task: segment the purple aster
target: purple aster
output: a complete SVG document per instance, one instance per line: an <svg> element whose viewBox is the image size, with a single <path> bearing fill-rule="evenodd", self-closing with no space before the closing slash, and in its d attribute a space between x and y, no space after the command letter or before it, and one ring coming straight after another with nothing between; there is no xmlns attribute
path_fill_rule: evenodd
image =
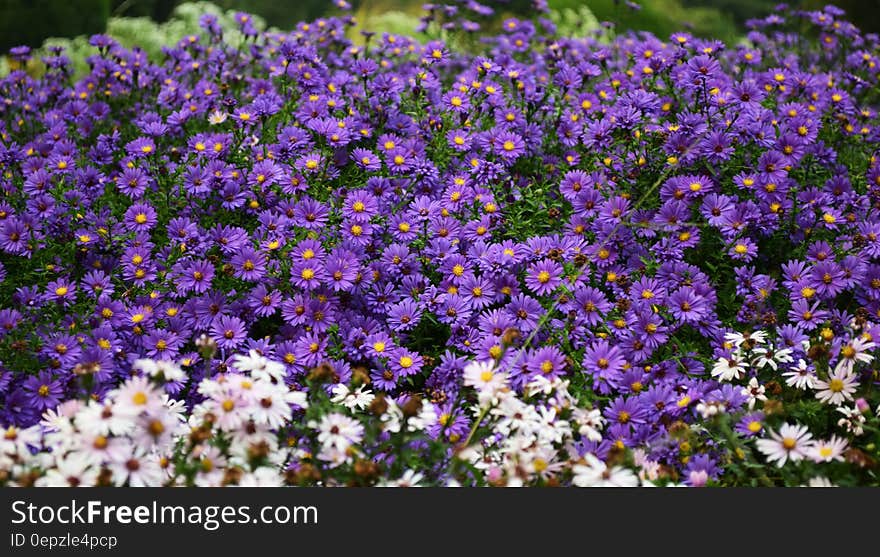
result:
<svg viewBox="0 0 880 557"><path fill-rule="evenodd" d="M608 380L614 378L622 370L626 360L621 350L615 345L611 345L605 340L598 340L591 344L585 351L582 364L585 372L592 375L596 378Z"/></svg>
<svg viewBox="0 0 880 557"><path fill-rule="evenodd" d="M48 371L44 371L35 376L28 377L24 382L22 386L23 393L30 405L39 412L54 409L61 401L64 391L61 381Z"/></svg>
<svg viewBox="0 0 880 557"><path fill-rule="evenodd" d="M231 351L236 349L243 343L247 336L245 324L242 320L236 317L223 315L217 318L214 322L211 328L211 337L217 344L222 349Z"/></svg>
<svg viewBox="0 0 880 557"><path fill-rule="evenodd" d="M189 262L178 262L174 267L177 288L183 292L204 293L210 288L215 272L214 266L208 260L197 260Z"/></svg>
<svg viewBox="0 0 880 557"><path fill-rule="evenodd" d="M389 364L392 370L399 376L408 376L418 374L421 370L424 362L422 356L405 348L398 348L389 356Z"/></svg>
<svg viewBox="0 0 880 557"><path fill-rule="evenodd" d="M245 247L232 257L231 263L234 269L235 276L244 280L251 281L259 281L265 276L266 270L266 258L264 254L255 250L250 247Z"/></svg>
<svg viewBox="0 0 880 557"><path fill-rule="evenodd" d="M527 369L534 375L540 375L549 378L554 378L564 374L566 366L565 358L561 351L554 346L545 346L529 352L525 359Z"/></svg>
<svg viewBox="0 0 880 557"><path fill-rule="evenodd" d="M525 285L538 295L545 295L553 292L558 285L562 282L560 278L563 272L562 266L558 263L550 259L542 259L542 260L529 266L525 280Z"/></svg>
<svg viewBox="0 0 880 557"><path fill-rule="evenodd" d="M702 320L707 310L705 299L701 296L691 287L682 287L671 294L668 300L668 304L670 311L675 318L687 323L691 323Z"/></svg>
<svg viewBox="0 0 880 557"><path fill-rule="evenodd" d="M607 408L602 412L609 423L630 424L640 424L645 423L646 412L640 403L638 398L634 397L625 398L623 397L616 397Z"/></svg>
<svg viewBox="0 0 880 557"><path fill-rule="evenodd" d="M144 203L135 203L126 212L124 218L124 226L130 231L151 230L157 223L157 214L155 210L151 205Z"/></svg>
<svg viewBox="0 0 880 557"><path fill-rule="evenodd" d="M409 299L404 299L391 307L389 311L388 320L389 325L395 332L400 332L409 330L416 326L421 318L422 312L420 305L416 301Z"/></svg>

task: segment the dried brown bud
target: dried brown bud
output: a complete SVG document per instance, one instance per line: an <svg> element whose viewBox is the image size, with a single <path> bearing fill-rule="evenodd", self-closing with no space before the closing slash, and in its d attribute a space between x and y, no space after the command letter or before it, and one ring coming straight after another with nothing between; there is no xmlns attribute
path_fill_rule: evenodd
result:
<svg viewBox="0 0 880 557"><path fill-rule="evenodd" d="M404 417L412 417L418 415L422 407L422 402L421 398L417 395L411 395L407 400L402 406L401 409Z"/></svg>
<svg viewBox="0 0 880 557"><path fill-rule="evenodd" d="M429 394L430 396L430 401L435 404L440 404L444 403L447 399L447 394L443 390L439 389L432 389Z"/></svg>
<svg viewBox="0 0 880 557"><path fill-rule="evenodd" d="M369 407L369 412L378 417L384 415L388 408L388 404L383 394L378 394L373 400Z"/></svg>
<svg viewBox="0 0 880 557"><path fill-rule="evenodd" d="M778 414L782 412L784 407L782 401L775 399L769 399L763 403L763 410L766 415Z"/></svg>
<svg viewBox="0 0 880 557"><path fill-rule="evenodd" d="M320 364L309 372L307 379L310 381L318 383L333 382L338 382L338 376L331 365L325 362Z"/></svg>
<svg viewBox="0 0 880 557"><path fill-rule="evenodd" d="M517 328L511 327L504 330L501 340L504 346L512 346L515 342L521 338L521 333Z"/></svg>
<svg viewBox="0 0 880 557"><path fill-rule="evenodd" d="M357 387L361 385L369 385L371 381L369 374L366 368L362 366L357 366L352 368L352 377L351 381L353 387Z"/></svg>
<svg viewBox="0 0 880 557"><path fill-rule="evenodd" d="M377 477L380 471L378 464L372 461L363 459L359 459L354 462L353 469L355 475L366 480L371 480Z"/></svg>
<svg viewBox="0 0 880 557"><path fill-rule="evenodd" d="M876 460L860 449L855 447L849 447L843 454L846 461L852 464L854 464L862 468L874 468L877 464Z"/></svg>
<svg viewBox="0 0 880 557"><path fill-rule="evenodd" d="M252 460L261 460L267 457L271 450L269 446L265 441L261 441L250 445L247 450L249 458Z"/></svg>
<svg viewBox="0 0 880 557"><path fill-rule="evenodd" d="M230 485L237 485L241 478L243 474L242 470L237 467L228 467L225 471L224 475L221 481L221 485L225 486Z"/></svg>
<svg viewBox="0 0 880 557"><path fill-rule="evenodd" d="M807 354L810 359L814 361L824 358L828 353L827 347L825 345L816 343L817 344L812 344Z"/></svg>

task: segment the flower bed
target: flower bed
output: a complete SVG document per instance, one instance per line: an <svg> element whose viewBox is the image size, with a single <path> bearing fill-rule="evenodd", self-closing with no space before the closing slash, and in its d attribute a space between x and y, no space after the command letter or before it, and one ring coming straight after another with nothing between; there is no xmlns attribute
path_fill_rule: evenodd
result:
<svg viewBox="0 0 880 557"><path fill-rule="evenodd" d="M73 80L63 51L47 51L41 77L14 71L0 82L0 361L0 485L876 485L878 443L876 340L880 334L880 164L875 158L878 37L863 35L833 7L813 12L780 11L752 23L745 42L733 46L680 33L665 38L600 29L585 38L560 37L545 14L503 21L499 34L480 33L464 7L435 6L422 26L447 38L421 44L405 36L364 33L365 45L347 39L350 15L317 20L285 33L260 31L241 13L236 44L228 44L214 15L202 17L202 33L167 47L159 60L96 35L87 77ZM24 48L11 52L22 65L32 54Z"/></svg>

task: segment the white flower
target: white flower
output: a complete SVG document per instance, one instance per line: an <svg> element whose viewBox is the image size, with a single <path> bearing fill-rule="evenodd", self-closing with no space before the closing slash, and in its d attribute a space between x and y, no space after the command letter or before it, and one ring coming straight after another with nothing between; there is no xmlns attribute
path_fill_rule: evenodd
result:
<svg viewBox="0 0 880 557"><path fill-rule="evenodd" d="M292 415L290 403L297 400L305 395L296 391L289 391L285 388L277 388L273 385L264 382L260 382L255 390L258 394L258 400L251 410L251 416L255 423L274 428L280 427L290 420Z"/></svg>
<svg viewBox="0 0 880 557"><path fill-rule="evenodd" d="M407 469L401 477L395 480L384 480L378 483L376 487L420 487L419 482L424 478L423 474L410 469Z"/></svg>
<svg viewBox="0 0 880 557"><path fill-rule="evenodd" d="M874 357L866 352L875 348L877 344L865 340L861 338L855 338L853 341L841 347L839 354L839 358L835 368L835 374L842 372L849 374L853 369L856 362L870 363Z"/></svg>
<svg viewBox="0 0 880 557"><path fill-rule="evenodd" d="M408 419L407 422L407 428L409 432L421 431L434 424L437 423L438 417L434 404L428 403L423 403L417 415Z"/></svg>
<svg viewBox="0 0 880 557"><path fill-rule="evenodd" d="M804 458L813 445L812 437L806 426L785 424L780 428L779 433L769 430L770 438L758 439L756 443L757 448L765 455L770 462L777 461L777 466L782 467L789 460L795 462Z"/></svg>
<svg viewBox="0 0 880 557"><path fill-rule="evenodd" d="M809 451L808 454L813 461L818 462L844 461L843 454L848 445L847 440L834 435L827 441L823 440L817 441Z"/></svg>
<svg viewBox="0 0 880 557"><path fill-rule="evenodd" d="M363 384L353 391L349 389L347 385L340 383L335 386L332 391L333 395L331 401L335 403L340 404L351 410L357 409L362 410L367 407L373 402L375 395L369 391L364 391Z"/></svg>
<svg viewBox="0 0 880 557"><path fill-rule="evenodd" d="M597 442L601 441L602 437L601 431L605 423L605 419L603 418L599 409L593 409L589 410L575 407L572 412L572 418L574 422L578 427L578 434L584 437L591 441Z"/></svg>
<svg viewBox="0 0 880 557"><path fill-rule="evenodd" d="M720 381L729 381L742 378L745 373L747 363L738 360L734 355L729 358L721 357L715 363L711 371L711 376L716 378Z"/></svg>
<svg viewBox="0 0 880 557"><path fill-rule="evenodd" d="M819 379L815 381L814 388L818 391L815 396L823 403L839 406L845 402L853 399L853 394L858 386L858 382L856 376L845 369L838 367L829 377L827 382Z"/></svg>
<svg viewBox="0 0 880 557"><path fill-rule="evenodd" d="M831 482L827 477L818 476L810 479L808 483L805 487L818 488L832 488L837 486Z"/></svg>
<svg viewBox="0 0 880 557"><path fill-rule="evenodd" d="M103 404L92 401L76 415L74 422L78 430L88 435L125 435L133 429L134 421L132 416L119 412L115 405L106 400Z"/></svg>
<svg viewBox="0 0 880 557"><path fill-rule="evenodd" d="M284 483L284 479L278 471L272 468L263 466L256 469L253 472L245 474L240 478L237 485L241 487L281 487Z"/></svg>
<svg viewBox="0 0 880 557"><path fill-rule="evenodd" d="M286 368L282 363L269 360L261 355L255 350L251 349L247 355L237 354L234 358L233 363L233 367L240 371L249 373L254 379L266 379L272 381L280 381L286 376Z"/></svg>
<svg viewBox="0 0 880 557"><path fill-rule="evenodd" d="M221 124L227 120L228 114L219 110L220 109L216 109L209 114L208 119L209 124L213 125L217 125Z"/></svg>
<svg viewBox="0 0 880 557"><path fill-rule="evenodd" d="M837 423L838 426L846 428L847 432L851 433L856 436L861 436L864 432L863 424L865 424L866 420L865 416L856 407L850 408L844 406L840 406L836 409L844 415L844 417L839 419Z"/></svg>
<svg viewBox="0 0 880 557"><path fill-rule="evenodd" d="M747 397L749 410L753 409L757 401L766 401L767 397L765 394L765 387L759 383L756 377L752 377L747 385L741 391L742 394Z"/></svg>
<svg viewBox="0 0 880 557"><path fill-rule="evenodd" d="M140 370L152 377L162 379L169 382L180 381L186 378L186 375L180 367L174 362L170 361L146 359L138 359L133 363L133 368Z"/></svg>
<svg viewBox="0 0 880 557"><path fill-rule="evenodd" d="M814 388L816 377L813 371L803 359L799 359L797 365L782 374L786 379L786 384L801 390L811 389Z"/></svg>
<svg viewBox="0 0 880 557"><path fill-rule="evenodd" d="M587 453L584 458L587 464L577 464L572 467L573 475L573 484L579 487L635 487L639 485L639 479L631 470L618 466L610 468L593 454Z"/></svg>
<svg viewBox="0 0 880 557"><path fill-rule="evenodd" d="M695 409L700 414L703 419L708 419L716 415L726 413L726 404L721 401L711 401L709 402L701 402L696 405Z"/></svg>
<svg viewBox="0 0 880 557"><path fill-rule="evenodd" d="M16 456L29 454L29 445L37 446L40 442L40 433L41 427L38 425L23 429L11 425L4 430L0 430L0 455L5 455Z"/></svg>
<svg viewBox="0 0 880 557"><path fill-rule="evenodd" d="M109 393L114 402L114 411L122 415L131 416L143 413L156 411L162 408L162 393L153 386L146 377L138 376L129 379L118 389Z"/></svg>
<svg viewBox="0 0 880 557"><path fill-rule="evenodd" d="M320 422L317 427L319 431L318 440L325 448L333 448L343 451L352 445L360 442L363 436L364 428L358 421L338 413L331 413L322 417Z"/></svg>
<svg viewBox="0 0 880 557"><path fill-rule="evenodd" d="M159 458L154 454L146 452L143 448L136 445L131 445L121 453L119 458L109 463L109 469L111 470L114 483L118 486L127 484L131 487L159 487L166 478L166 473L159 465Z"/></svg>
<svg viewBox="0 0 880 557"><path fill-rule="evenodd" d="M765 331L754 331L756 332L749 333L729 332L724 335L725 340L738 348L748 341L754 341L755 344L761 344L765 342L767 334Z"/></svg>
<svg viewBox="0 0 880 557"><path fill-rule="evenodd" d="M464 385L475 388L478 392L478 399L480 404L484 405L497 402L497 394L507 388L507 374L496 369L493 361L483 362L475 362L468 363L463 372L463 379Z"/></svg>
<svg viewBox="0 0 880 557"><path fill-rule="evenodd" d="M754 349L754 353L758 356L753 363L756 368L761 369L769 365L775 372L778 368L778 363L789 363L794 360L791 356L792 350L787 348L776 350L770 347L759 346Z"/></svg>
<svg viewBox="0 0 880 557"><path fill-rule="evenodd" d="M86 487L95 485L97 471L90 460L82 454L72 453L55 461L55 466L47 471L46 475L38 479L34 484L38 487Z"/></svg>

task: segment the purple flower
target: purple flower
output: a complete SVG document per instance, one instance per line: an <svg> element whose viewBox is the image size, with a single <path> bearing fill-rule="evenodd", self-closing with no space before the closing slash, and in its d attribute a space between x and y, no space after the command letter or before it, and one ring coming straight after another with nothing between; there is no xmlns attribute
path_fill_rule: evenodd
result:
<svg viewBox="0 0 880 557"><path fill-rule="evenodd" d="M246 337L246 330L244 322L240 319L236 317L223 315L218 317L214 322L211 328L211 337L217 344L222 349L231 351L237 349L244 341Z"/></svg>
<svg viewBox="0 0 880 557"><path fill-rule="evenodd" d="M35 409L40 412L47 410L54 409L61 401L64 394L64 390L60 381L49 372L44 371L35 376L29 377L24 382L22 386L23 393L30 405Z"/></svg>
<svg viewBox="0 0 880 557"><path fill-rule="evenodd" d="M525 279L525 285L538 295L544 295L553 292L561 282L561 277L563 270L562 266L550 259L544 259L529 266Z"/></svg>
<svg viewBox="0 0 880 557"><path fill-rule="evenodd" d="M177 288L184 292L202 293L207 291L210 287L213 279L215 270L213 265L208 260L198 260L190 262L180 262L173 267L177 278L176 283Z"/></svg>

